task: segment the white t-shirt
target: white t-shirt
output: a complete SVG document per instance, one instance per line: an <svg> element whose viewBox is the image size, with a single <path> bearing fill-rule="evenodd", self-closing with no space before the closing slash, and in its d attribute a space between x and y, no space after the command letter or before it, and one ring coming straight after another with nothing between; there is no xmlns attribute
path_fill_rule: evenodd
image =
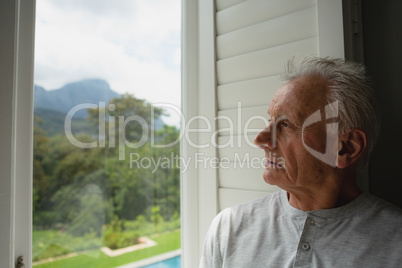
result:
<svg viewBox="0 0 402 268"><path fill-rule="evenodd" d="M337 208L304 212L293 207L289 204L286 191L281 190L264 198L259 199L249 203L225 209L214 218L207 235L200 267L254 268L265 267L283 268L288 267L359 267L369 268L402 267L402 210L386 202L367 193L362 194L349 204Z"/></svg>

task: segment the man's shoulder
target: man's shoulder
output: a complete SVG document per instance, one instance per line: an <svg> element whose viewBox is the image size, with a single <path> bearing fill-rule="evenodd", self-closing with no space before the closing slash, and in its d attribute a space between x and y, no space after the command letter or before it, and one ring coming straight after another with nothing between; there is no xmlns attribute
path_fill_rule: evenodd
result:
<svg viewBox="0 0 402 268"><path fill-rule="evenodd" d="M256 209L266 209L267 206L275 206L279 205L281 196L283 194L283 190L279 190L272 193L268 193L266 196L259 198L253 200L248 202L244 203L231 207L231 209L241 211L248 211Z"/></svg>
<svg viewBox="0 0 402 268"><path fill-rule="evenodd" d="M370 200L369 204L369 211L378 218L386 218L391 222L397 222L401 224L402 224L402 209L391 203L383 199L370 194L366 194L368 199Z"/></svg>
<svg viewBox="0 0 402 268"><path fill-rule="evenodd" d="M282 211L280 202L281 190L277 192L271 193L264 197L256 199L252 201L234 206L223 209L213 220L210 227L210 233L216 235L223 239L231 234L236 233L238 237L240 233L254 232L258 230L262 230L261 226L262 226L275 217Z"/></svg>

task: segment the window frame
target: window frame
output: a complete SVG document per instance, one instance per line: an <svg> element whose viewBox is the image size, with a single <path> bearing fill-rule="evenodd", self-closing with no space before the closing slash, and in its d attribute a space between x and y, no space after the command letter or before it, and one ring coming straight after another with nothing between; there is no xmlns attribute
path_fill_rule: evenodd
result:
<svg viewBox="0 0 402 268"><path fill-rule="evenodd" d="M216 123L214 119L217 113L216 97L215 42L215 0L182 0L182 108L184 116L184 123L188 122L190 118L201 115L211 122L211 134L216 130ZM191 159L190 164L186 171L182 171L181 180L182 254L182 267L198 267L205 235L209 227L210 222L218 211L218 190L217 169L211 168L197 168L195 160L199 154L209 157L217 157L217 149L212 146L201 149L194 148L190 143L203 144L210 142L210 133L189 133L186 125L184 137L190 137L191 143L184 138L181 141L181 156L185 159ZM198 128L196 124L192 124L190 128ZM204 127L199 125L200 129Z"/></svg>
<svg viewBox="0 0 402 268"><path fill-rule="evenodd" d="M0 184L0 204L2 216L0 220L0 241L4 242L0 256L0 267L14 267L17 256L24 256L24 263L29 267L32 262L32 181L33 107L33 84L35 9L35 0L3 0L0 5L0 31L2 35L0 42L0 111L0 120L3 126L0 132L1 141Z"/></svg>

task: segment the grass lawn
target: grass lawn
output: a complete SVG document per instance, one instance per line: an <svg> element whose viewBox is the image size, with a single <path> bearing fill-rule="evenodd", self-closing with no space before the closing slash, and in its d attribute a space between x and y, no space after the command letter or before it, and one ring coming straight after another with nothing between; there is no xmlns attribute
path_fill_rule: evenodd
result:
<svg viewBox="0 0 402 268"><path fill-rule="evenodd" d="M180 230L176 230L168 233L164 233L150 238L158 243L156 246L139 250L119 256L113 257L109 257L99 250L87 251L77 256L55 261L33 266L36 268L83 268L81 267L90 268L110 268L126 264L174 250L181 248L180 241ZM41 235L40 233L36 235Z"/></svg>

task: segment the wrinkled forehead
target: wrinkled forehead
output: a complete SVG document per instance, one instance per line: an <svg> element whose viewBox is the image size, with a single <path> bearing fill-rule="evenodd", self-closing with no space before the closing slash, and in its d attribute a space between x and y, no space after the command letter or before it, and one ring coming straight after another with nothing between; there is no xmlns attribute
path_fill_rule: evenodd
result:
<svg viewBox="0 0 402 268"><path fill-rule="evenodd" d="M309 115L324 108L328 101L327 95L328 93L328 82L321 78L316 76L310 76L306 77L301 77L287 83L276 92L269 106L269 115L276 118L282 116L299 123L303 122Z"/></svg>

